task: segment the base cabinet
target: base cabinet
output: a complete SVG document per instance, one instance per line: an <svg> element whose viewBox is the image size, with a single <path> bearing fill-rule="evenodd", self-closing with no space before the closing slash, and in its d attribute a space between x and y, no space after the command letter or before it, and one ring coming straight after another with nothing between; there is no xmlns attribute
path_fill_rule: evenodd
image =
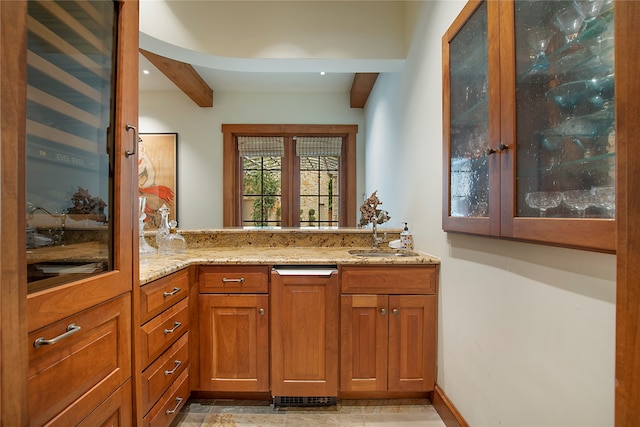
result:
<svg viewBox="0 0 640 427"><path fill-rule="evenodd" d="M29 376L28 380L30 425L35 426L47 425L64 427L78 424L131 377L131 342L130 310L131 299L128 293L122 296L81 312L29 334ZM48 345L38 344L46 339L50 340ZM122 405L130 405L130 401L123 401Z"/></svg>
<svg viewBox="0 0 640 427"><path fill-rule="evenodd" d="M265 392L269 390L269 326L268 317L269 299L268 295L260 295L200 294L199 299L200 339L200 389L210 391L245 392Z"/></svg>
<svg viewBox="0 0 640 427"><path fill-rule="evenodd" d="M140 396L138 400L141 410L138 419L137 425L160 427L168 427L190 395L189 373L190 369L189 338L190 316L190 287L189 270L185 269L149 283L141 287L140 310L140 324L138 350L142 371L140 377Z"/></svg>
<svg viewBox="0 0 640 427"><path fill-rule="evenodd" d="M271 364L272 392L273 396L321 396L326 397L337 396L338 370L339 361L338 356L339 333L338 322L338 275L336 271L329 276L296 275L281 275L273 271L271 276L272 320Z"/></svg>
<svg viewBox="0 0 640 427"><path fill-rule="evenodd" d="M204 391L229 392L269 392L269 266L258 266L244 265L242 266L200 266L198 270L199 306L199 363L199 390Z"/></svg>
<svg viewBox="0 0 640 427"><path fill-rule="evenodd" d="M132 409L132 385L130 379L108 398L78 425L78 427L124 427L131 426L133 414Z"/></svg>
<svg viewBox="0 0 640 427"><path fill-rule="evenodd" d="M435 268L426 269L419 267L394 268L385 267L365 268L352 268L344 267L343 272L341 303L341 361L340 389L345 392L426 392L434 389L436 368L437 297L435 293ZM402 295L405 283L409 283L416 294ZM360 293L348 294L355 289ZM390 291L398 294L385 293Z"/></svg>

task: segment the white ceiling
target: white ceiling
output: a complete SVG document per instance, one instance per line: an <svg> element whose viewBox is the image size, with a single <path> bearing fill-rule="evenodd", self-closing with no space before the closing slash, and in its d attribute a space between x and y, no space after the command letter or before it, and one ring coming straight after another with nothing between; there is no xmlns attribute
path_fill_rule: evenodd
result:
<svg viewBox="0 0 640 427"><path fill-rule="evenodd" d="M302 5L297 3L301 0L252 2L229 1L151 0L141 2L140 35L140 47L150 52L178 61L191 64L214 92L349 93L355 73L374 73L397 72L402 68L406 51L406 35L411 33L411 2L392 0L338 0L307 1ZM140 91L179 91L179 89L143 56L139 54L140 62Z"/></svg>
<svg viewBox="0 0 640 427"><path fill-rule="evenodd" d="M246 72L222 70L198 66L193 66L208 85L216 92L301 92L316 93L320 92L331 93L348 93L353 80L353 73L343 72L327 72L324 76L317 72ZM180 91L177 87L142 55L140 53L139 86L140 91ZM143 70L148 70L150 74L144 74Z"/></svg>

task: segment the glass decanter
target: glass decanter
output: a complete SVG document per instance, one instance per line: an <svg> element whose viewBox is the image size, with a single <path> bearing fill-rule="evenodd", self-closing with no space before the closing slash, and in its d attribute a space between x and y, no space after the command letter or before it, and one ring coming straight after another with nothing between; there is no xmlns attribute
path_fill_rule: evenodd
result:
<svg viewBox="0 0 640 427"><path fill-rule="evenodd" d="M164 204L157 210L160 212L161 218L160 223L157 230L156 237L156 242L159 253L163 244L162 243L170 233L169 218L170 209Z"/></svg>
<svg viewBox="0 0 640 427"><path fill-rule="evenodd" d="M177 221L171 219L169 233L162 243L159 249L159 253L164 255L186 254L186 244L185 240L183 236L177 233Z"/></svg>
<svg viewBox="0 0 640 427"><path fill-rule="evenodd" d="M146 197L141 196L139 199L139 252L141 255L150 254L156 254L156 249L147 242L144 236L144 221L147 216L145 212L146 204Z"/></svg>

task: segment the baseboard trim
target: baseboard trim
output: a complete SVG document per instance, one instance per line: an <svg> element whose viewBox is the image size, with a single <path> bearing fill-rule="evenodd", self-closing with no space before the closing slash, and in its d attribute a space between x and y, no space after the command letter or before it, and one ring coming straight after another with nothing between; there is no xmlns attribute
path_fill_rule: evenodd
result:
<svg viewBox="0 0 640 427"><path fill-rule="evenodd" d="M469 425L443 391L438 385L435 385L432 401L434 407L447 427L469 427Z"/></svg>

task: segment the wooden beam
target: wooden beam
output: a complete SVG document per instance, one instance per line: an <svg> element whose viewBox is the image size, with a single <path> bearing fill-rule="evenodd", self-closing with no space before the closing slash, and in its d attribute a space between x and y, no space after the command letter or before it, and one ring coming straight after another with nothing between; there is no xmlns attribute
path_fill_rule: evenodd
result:
<svg viewBox="0 0 640 427"><path fill-rule="evenodd" d="M378 73L356 73L352 85L350 93L350 104L351 108L363 108L367 101L370 93L374 86L378 76Z"/></svg>
<svg viewBox="0 0 640 427"><path fill-rule="evenodd" d="M192 65L161 56L142 49L139 49L141 53L157 68L200 107L213 107L213 91L195 70Z"/></svg>

